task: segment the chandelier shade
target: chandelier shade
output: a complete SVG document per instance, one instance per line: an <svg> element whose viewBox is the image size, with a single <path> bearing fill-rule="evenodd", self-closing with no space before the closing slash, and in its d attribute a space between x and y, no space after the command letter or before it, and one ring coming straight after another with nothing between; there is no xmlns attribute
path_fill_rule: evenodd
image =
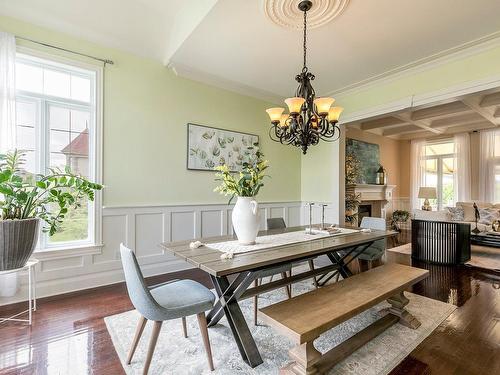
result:
<svg viewBox="0 0 500 375"><path fill-rule="evenodd" d="M301 112L301 109L305 101L305 99L301 97L292 97L294 98L289 98L285 100L285 102L288 107L290 114L297 114Z"/></svg>
<svg viewBox="0 0 500 375"><path fill-rule="evenodd" d="M328 112L328 120L332 122L338 122L340 116L343 110L343 107L337 106L336 107L332 107Z"/></svg>
<svg viewBox="0 0 500 375"><path fill-rule="evenodd" d="M331 107L336 99L329 97L316 97L315 91L311 83L316 77L308 70L307 63L307 12L312 8L312 1L301 1L298 5L299 10L303 12L304 16L303 51L303 67L301 72L294 78L299 84L294 97L284 99L290 114L283 114L284 108L271 108L266 110L270 117L271 121L271 127L269 133L271 139L286 145L293 145L302 149L303 154L306 154L309 146L317 145L320 140L329 141L336 141L340 136L340 129L337 124L343 107Z"/></svg>
<svg viewBox="0 0 500 375"><path fill-rule="evenodd" d="M320 115L321 116L326 116L329 112L330 108L335 101L335 99L327 97L321 97L323 98L318 98L314 99L314 104L316 105L317 111Z"/></svg>
<svg viewBox="0 0 500 375"><path fill-rule="evenodd" d="M272 123L279 123L281 119L282 115L284 111L284 108L270 108L266 110L270 118Z"/></svg>

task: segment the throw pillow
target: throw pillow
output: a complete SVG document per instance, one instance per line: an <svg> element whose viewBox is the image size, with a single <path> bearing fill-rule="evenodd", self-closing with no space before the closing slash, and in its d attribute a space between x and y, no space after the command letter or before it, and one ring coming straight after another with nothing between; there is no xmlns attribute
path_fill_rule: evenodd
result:
<svg viewBox="0 0 500 375"><path fill-rule="evenodd" d="M461 222L465 221L465 216L464 209L461 207L447 207L448 211L450 215L450 220L452 221L456 221Z"/></svg>
<svg viewBox="0 0 500 375"><path fill-rule="evenodd" d="M498 220L500 219L500 213L497 209L491 208L486 208L484 209L479 209L480 219L478 222L479 223L487 225L492 225L493 221Z"/></svg>
<svg viewBox="0 0 500 375"><path fill-rule="evenodd" d="M462 207L464 210L464 221L469 222L475 222L475 210L473 206L473 202L457 202L455 207ZM479 209L483 209L490 208L493 206L491 204L483 202L476 202L477 205Z"/></svg>

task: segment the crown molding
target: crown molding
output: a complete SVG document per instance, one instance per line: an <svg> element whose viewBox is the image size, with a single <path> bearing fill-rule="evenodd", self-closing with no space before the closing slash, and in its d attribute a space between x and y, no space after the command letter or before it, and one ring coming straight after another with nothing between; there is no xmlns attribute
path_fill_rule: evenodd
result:
<svg viewBox="0 0 500 375"><path fill-rule="evenodd" d="M279 95L263 90L243 84L244 83L235 82L219 76L189 67L185 65L172 62L166 67L171 69L177 76L204 83L208 85L234 92L243 95L248 96L271 103L276 104L283 102L283 97Z"/></svg>
<svg viewBox="0 0 500 375"><path fill-rule="evenodd" d="M346 114L342 120L342 124L348 125L351 123L366 119L389 114L396 112L410 109L414 110L418 107L422 107L431 105L442 104L454 100L459 99L464 96L488 90L496 89L500 87L500 75L494 75L489 77L463 83L442 89L421 94L408 96L389 103L386 103L358 111Z"/></svg>
<svg viewBox="0 0 500 375"><path fill-rule="evenodd" d="M334 96L338 99L344 97L361 90L366 90L380 85L389 83L401 78L410 76L438 67L442 65L460 60L500 46L500 31L499 31L471 41L451 48L429 56L387 71L360 81L329 92L327 96Z"/></svg>

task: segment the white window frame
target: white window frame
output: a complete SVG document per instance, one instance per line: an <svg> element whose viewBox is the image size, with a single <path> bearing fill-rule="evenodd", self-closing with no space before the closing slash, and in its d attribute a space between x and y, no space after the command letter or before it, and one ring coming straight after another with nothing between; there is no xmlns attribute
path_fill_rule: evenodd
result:
<svg viewBox="0 0 500 375"><path fill-rule="evenodd" d="M428 160L436 160L437 166L437 188L436 186L437 194L437 210L443 210L443 199L442 201L443 185L442 181L443 179L443 159L450 158L455 159L456 157L455 153L449 153L451 154L433 155L425 155L426 162ZM436 145L437 144L450 143L454 143L454 139L442 139L434 141L427 141L426 146ZM452 187L455 189L455 186Z"/></svg>
<svg viewBox="0 0 500 375"><path fill-rule="evenodd" d="M89 175L94 182L102 184L102 141L103 135L102 131L103 115L103 67L96 65L50 54L29 48L18 46L17 51L16 61L26 59L31 63L39 60L44 64L48 63L56 69L74 74L79 69L92 72L95 76L95 87L91 87L92 93L91 102L95 102L95 115L93 119L93 126L89 126ZM40 259L47 259L72 254L76 255L97 254L101 253L102 243L102 191L96 191L93 203L89 205L89 239L80 241L72 241L64 243L49 244L46 235L40 235L35 256ZM46 103L43 109L40 99L37 103L37 115L39 122L44 121L51 103L64 106L68 105L72 108L78 108L83 103L76 100L66 99L62 103L60 98L41 94ZM37 155L36 163L39 170L46 170L45 162L48 158L50 150L48 135L36 128L36 146L45 156L45 160L40 160ZM21 100L36 101L37 94L29 92L29 96L20 89L15 96ZM67 70L67 66L71 66L71 70Z"/></svg>

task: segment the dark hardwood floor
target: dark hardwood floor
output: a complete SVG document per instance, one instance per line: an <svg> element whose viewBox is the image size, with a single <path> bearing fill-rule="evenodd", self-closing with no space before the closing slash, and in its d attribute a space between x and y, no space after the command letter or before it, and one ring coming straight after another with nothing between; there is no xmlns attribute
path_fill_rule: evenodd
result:
<svg viewBox="0 0 500 375"><path fill-rule="evenodd" d="M39 300L39 309L35 314L32 328L20 323L5 323L0 326L0 374L72 374L124 374L123 370L106 329L103 317L133 309L123 283ZM428 374L500 374L500 274L463 267L445 267L414 265L430 269L430 277L414 287L414 292L432 298L457 305L457 310L444 322L393 371L391 375L413 374L417 375ZM181 272L149 278L148 283L153 284L176 278L192 278L209 286L209 278L200 270L190 270ZM0 317L8 314L20 306L0 307Z"/></svg>

